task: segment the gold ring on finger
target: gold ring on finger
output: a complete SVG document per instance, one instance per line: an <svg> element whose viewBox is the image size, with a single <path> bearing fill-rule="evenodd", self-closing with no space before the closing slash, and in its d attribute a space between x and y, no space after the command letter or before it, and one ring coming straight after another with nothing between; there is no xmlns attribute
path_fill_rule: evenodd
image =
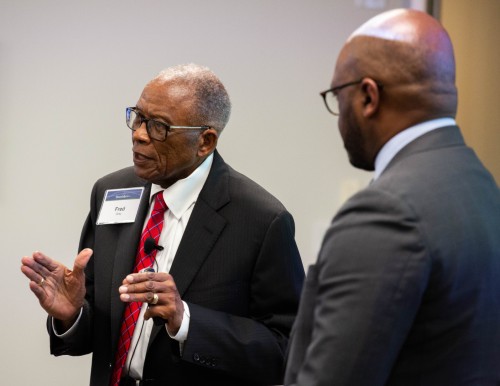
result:
<svg viewBox="0 0 500 386"><path fill-rule="evenodd" d="M43 286L44 282L45 282L45 278L43 276L38 284L39 286Z"/></svg>
<svg viewBox="0 0 500 386"><path fill-rule="evenodd" d="M153 299L150 303L150 304L155 305L158 303L159 297L155 292L153 295Z"/></svg>

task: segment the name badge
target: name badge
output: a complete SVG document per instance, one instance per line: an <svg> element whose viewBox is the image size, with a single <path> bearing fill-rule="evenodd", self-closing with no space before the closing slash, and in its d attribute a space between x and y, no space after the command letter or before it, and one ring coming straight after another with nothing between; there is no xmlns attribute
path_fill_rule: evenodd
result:
<svg viewBox="0 0 500 386"><path fill-rule="evenodd" d="M106 190L99 214L96 224L99 225L109 224L132 223L135 221L141 199L144 191L144 187L133 187L135 188L119 189L114 189Z"/></svg>

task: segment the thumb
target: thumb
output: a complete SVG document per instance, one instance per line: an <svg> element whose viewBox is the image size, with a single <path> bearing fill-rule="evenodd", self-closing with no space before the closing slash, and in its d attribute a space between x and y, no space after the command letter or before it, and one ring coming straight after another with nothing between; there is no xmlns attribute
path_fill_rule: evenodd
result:
<svg viewBox="0 0 500 386"><path fill-rule="evenodd" d="M75 260L73 270L73 274L78 276L84 274L84 270L89 260L93 253L93 250L89 248L85 248L78 254Z"/></svg>

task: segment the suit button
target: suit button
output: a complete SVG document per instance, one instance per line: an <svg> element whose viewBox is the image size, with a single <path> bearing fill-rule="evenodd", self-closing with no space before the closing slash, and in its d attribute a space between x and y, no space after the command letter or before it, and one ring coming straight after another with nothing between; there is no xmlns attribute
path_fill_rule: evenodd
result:
<svg viewBox="0 0 500 386"><path fill-rule="evenodd" d="M193 357L194 361L198 362L200 359L199 355L198 353L194 353Z"/></svg>

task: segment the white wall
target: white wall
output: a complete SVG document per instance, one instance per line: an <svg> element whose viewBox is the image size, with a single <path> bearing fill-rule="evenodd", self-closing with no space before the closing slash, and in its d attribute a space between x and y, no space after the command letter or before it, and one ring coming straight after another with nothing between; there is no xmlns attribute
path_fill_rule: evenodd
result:
<svg viewBox="0 0 500 386"><path fill-rule="evenodd" d="M345 38L362 22L383 9L406 6L409 1L315 0L200 0L196 1L144 0L69 1L57 0L0 0L0 200L2 261L7 263L6 276L0 279L0 290L3 298L0 361L2 365L2 385L87 385L91 358L54 358L49 355L44 315L20 270L20 258L38 249L67 264L73 264L81 227L88 209L89 193L94 181L104 174L131 164L130 132L124 122L124 107L135 104L145 84L163 68L180 63L193 62L209 66L225 82L234 106L232 117L220 141L219 149L226 161L261 184L280 199L294 215L296 222L296 237L305 266L314 261L324 230L338 207L348 195L367 184L370 174L350 168L338 133L334 117L328 114L318 93L329 86L336 56ZM382 9L365 9L363 5L383 5Z"/></svg>

